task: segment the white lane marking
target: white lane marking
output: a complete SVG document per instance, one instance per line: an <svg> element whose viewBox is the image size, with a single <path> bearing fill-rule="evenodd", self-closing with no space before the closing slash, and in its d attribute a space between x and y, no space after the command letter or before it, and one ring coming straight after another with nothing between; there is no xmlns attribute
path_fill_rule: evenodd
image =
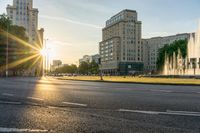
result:
<svg viewBox="0 0 200 133"><path fill-rule="evenodd" d="M44 101L44 99L33 97L26 97L29 99L41 101Z"/></svg>
<svg viewBox="0 0 200 133"><path fill-rule="evenodd" d="M14 94L6 93L2 93L3 96L10 96L10 97L14 96Z"/></svg>
<svg viewBox="0 0 200 133"><path fill-rule="evenodd" d="M87 104L76 103L68 102L62 102L63 104L72 105L78 106L87 107Z"/></svg>
<svg viewBox="0 0 200 133"><path fill-rule="evenodd" d="M156 92L161 92L168 93L172 93L174 91L162 90L151 90L149 91Z"/></svg>
<svg viewBox="0 0 200 133"><path fill-rule="evenodd" d="M61 109L58 107L48 106L48 108L53 109Z"/></svg>
<svg viewBox="0 0 200 133"><path fill-rule="evenodd" d="M170 115L185 116L191 116L200 117L200 112L196 112L182 111L175 111L167 110L166 112L152 111L148 111L134 110L122 109L117 110L120 112L124 112L137 113L145 114L156 115Z"/></svg>
<svg viewBox="0 0 200 133"><path fill-rule="evenodd" d="M35 106L39 106L39 104L31 102L27 102L25 103L31 105Z"/></svg>
<svg viewBox="0 0 200 133"><path fill-rule="evenodd" d="M196 112L182 111L175 111L167 110L167 114L168 113L172 115L176 115L189 116L200 116L200 112Z"/></svg>
<svg viewBox="0 0 200 133"><path fill-rule="evenodd" d="M22 103L20 102L14 102L4 101L0 101L0 104L9 104L20 105Z"/></svg>
<svg viewBox="0 0 200 133"><path fill-rule="evenodd" d="M157 115L161 112L150 111L146 111L134 110L122 109L117 110L120 112L126 112L137 113L148 114L152 114Z"/></svg>
<svg viewBox="0 0 200 133"><path fill-rule="evenodd" d="M8 128L0 127L0 132L10 133L11 132L48 132L48 130L32 129L24 129L12 128Z"/></svg>

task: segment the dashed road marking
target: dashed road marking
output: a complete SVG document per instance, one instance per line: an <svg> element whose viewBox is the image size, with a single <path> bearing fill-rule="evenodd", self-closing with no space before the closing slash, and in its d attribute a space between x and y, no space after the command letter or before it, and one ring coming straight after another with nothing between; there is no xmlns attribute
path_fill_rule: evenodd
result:
<svg viewBox="0 0 200 133"><path fill-rule="evenodd" d="M120 112L138 113L143 114L158 115L170 115L185 116L191 116L200 117L200 112L196 112L184 111L177 111L167 110L166 112L154 111L149 111L135 110L121 109L117 110Z"/></svg>
<svg viewBox="0 0 200 133"><path fill-rule="evenodd" d="M70 102L62 102L63 104L72 105L78 106L87 107L87 104L76 103Z"/></svg>
<svg viewBox="0 0 200 133"><path fill-rule="evenodd" d="M3 96L10 96L10 97L14 96L14 94L6 93L2 93Z"/></svg>
<svg viewBox="0 0 200 133"><path fill-rule="evenodd" d="M16 133L25 132L48 132L48 130L32 129L22 129L14 128L10 128L0 127L0 132L10 133L11 132L18 132Z"/></svg>
<svg viewBox="0 0 200 133"><path fill-rule="evenodd" d="M157 115L161 113L162 112L150 111L146 111L134 110L122 109L117 110L120 112L124 112L137 113L146 114L150 114Z"/></svg>
<svg viewBox="0 0 200 133"><path fill-rule="evenodd" d="M32 102L26 102L26 104L34 106L38 106L41 105L33 102Z"/></svg>
<svg viewBox="0 0 200 133"><path fill-rule="evenodd" d="M149 90L153 92L158 92L169 93L173 93L173 91L165 90Z"/></svg>
<svg viewBox="0 0 200 133"><path fill-rule="evenodd" d="M199 116L200 118L200 112L196 112L184 111L177 111L167 110L167 114L168 113L172 115L176 115L189 116Z"/></svg>
<svg viewBox="0 0 200 133"><path fill-rule="evenodd" d="M48 108L53 109L61 109L59 107L49 106L48 107Z"/></svg>
<svg viewBox="0 0 200 133"><path fill-rule="evenodd" d="M0 104L7 104L20 105L22 103L20 102L14 102L4 101L0 101Z"/></svg>
<svg viewBox="0 0 200 133"><path fill-rule="evenodd" d="M41 101L44 101L44 99L33 97L26 97L29 99Z"/></svg>

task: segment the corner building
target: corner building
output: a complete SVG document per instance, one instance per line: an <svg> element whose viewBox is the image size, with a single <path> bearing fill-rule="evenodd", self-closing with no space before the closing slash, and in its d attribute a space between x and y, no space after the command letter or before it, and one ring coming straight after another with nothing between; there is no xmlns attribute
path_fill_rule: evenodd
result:
<svg viewBox="0 0 200 133"><path fill-rule="evenodd" d="M142 25L141 21L138 21L137 16L137 12L133 10L123 10L106 21L106 26L103 28L102 33L102 42L100 42L99 47L99 51L101 58L101 68L100 66L101 71L105 74L116 75L125 75L143 71L143 55L142 57L143 49L141 43L141 25Z"/></svg>
<svg viewBox="0 0 200 133"><path fill-rule="evenodd" d="M38 36L37 38L38 22L38 9L34 8L33 7L33 0L13 0L13 4L12 6L10 5L7 6L7 13L13 24L14 25L23 26L26 30L27 35L29 38L29 42L33 44L36 43Z"/></svg>

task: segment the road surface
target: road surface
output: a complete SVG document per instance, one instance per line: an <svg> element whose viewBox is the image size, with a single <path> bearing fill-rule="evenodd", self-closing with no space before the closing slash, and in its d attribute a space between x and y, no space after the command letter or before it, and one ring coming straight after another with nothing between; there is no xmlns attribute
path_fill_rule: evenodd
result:
<svg viewBox="0 0 200 133"><path fill-rule="evenodd" d="M106 83L92 82L70 81L58 80L50 77L46 78L0 78L0 132L41 132L64 133L200 133L200 87L196 86L178 86L156 85L129 84L117 83Z"/></svg>

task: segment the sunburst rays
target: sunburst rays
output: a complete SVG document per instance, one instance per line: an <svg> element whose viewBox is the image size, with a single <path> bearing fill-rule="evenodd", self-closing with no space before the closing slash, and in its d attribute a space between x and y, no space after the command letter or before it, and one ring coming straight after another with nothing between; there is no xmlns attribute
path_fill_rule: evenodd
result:
<svg viewBox="0 0 200 133"><path fill-rule="evenodd" d="M13 40L19 43L20 44L30 48L34 50L39 51L40 49L40 47L36 44L35 46L30 44L30 43L27 42L11 34L6 31L2 30L2 32L0 32L0 34L2 34L4 36L8 36L8 38Z"/></svg>
<svg viewBox="0 0 200 133"><path fill-rule="evenodd" d="M8 37L10 41L11 40L17 43L16 44L16 45L20 45L24 46L24 49L13 48L15 49L13 51L12 48L9 50L9 55L12 56L16 56L21 57L21 59L15 60L11 62L11 60L7 65L9 67L6 67L6 65L7 64L0 66L0 70L2 71L6 71L6 69L11 69L28 62L29 63L28 66L29 68L27 69L33 69L31 68L35 67L35 69L40 69L40 70L44 69L44 65L43 59L45 55L43 55L41 54L42 46L42 41L40 37L38 37L38 43L31 44L25 41L14 35L3 30L1 30L0 35L6 37ZM4 43L5 45L5 42Z"/></svg>
<svg viewBox="0 0 200 133"><path fill-rule="evenodd" d="M38 56L37 54L33 55L32 55L28 57L26 57L22 59L12 62L8 64L8 69L11 69L15 67L28 61ZM2 70L6 69L5 68L5 66L3 66L1 67L0 68Z"/></svg>
<svg viewBox="0 0 200 133"><path fill-rule="evenodd" d="M41 61L42 59L42 57L41 56L37 56L34 60L33 62L30 66L30 67L34 67L34 65L36 65L40 59ZM40 65L39 64L39 66L40 66Z"/></svg>

